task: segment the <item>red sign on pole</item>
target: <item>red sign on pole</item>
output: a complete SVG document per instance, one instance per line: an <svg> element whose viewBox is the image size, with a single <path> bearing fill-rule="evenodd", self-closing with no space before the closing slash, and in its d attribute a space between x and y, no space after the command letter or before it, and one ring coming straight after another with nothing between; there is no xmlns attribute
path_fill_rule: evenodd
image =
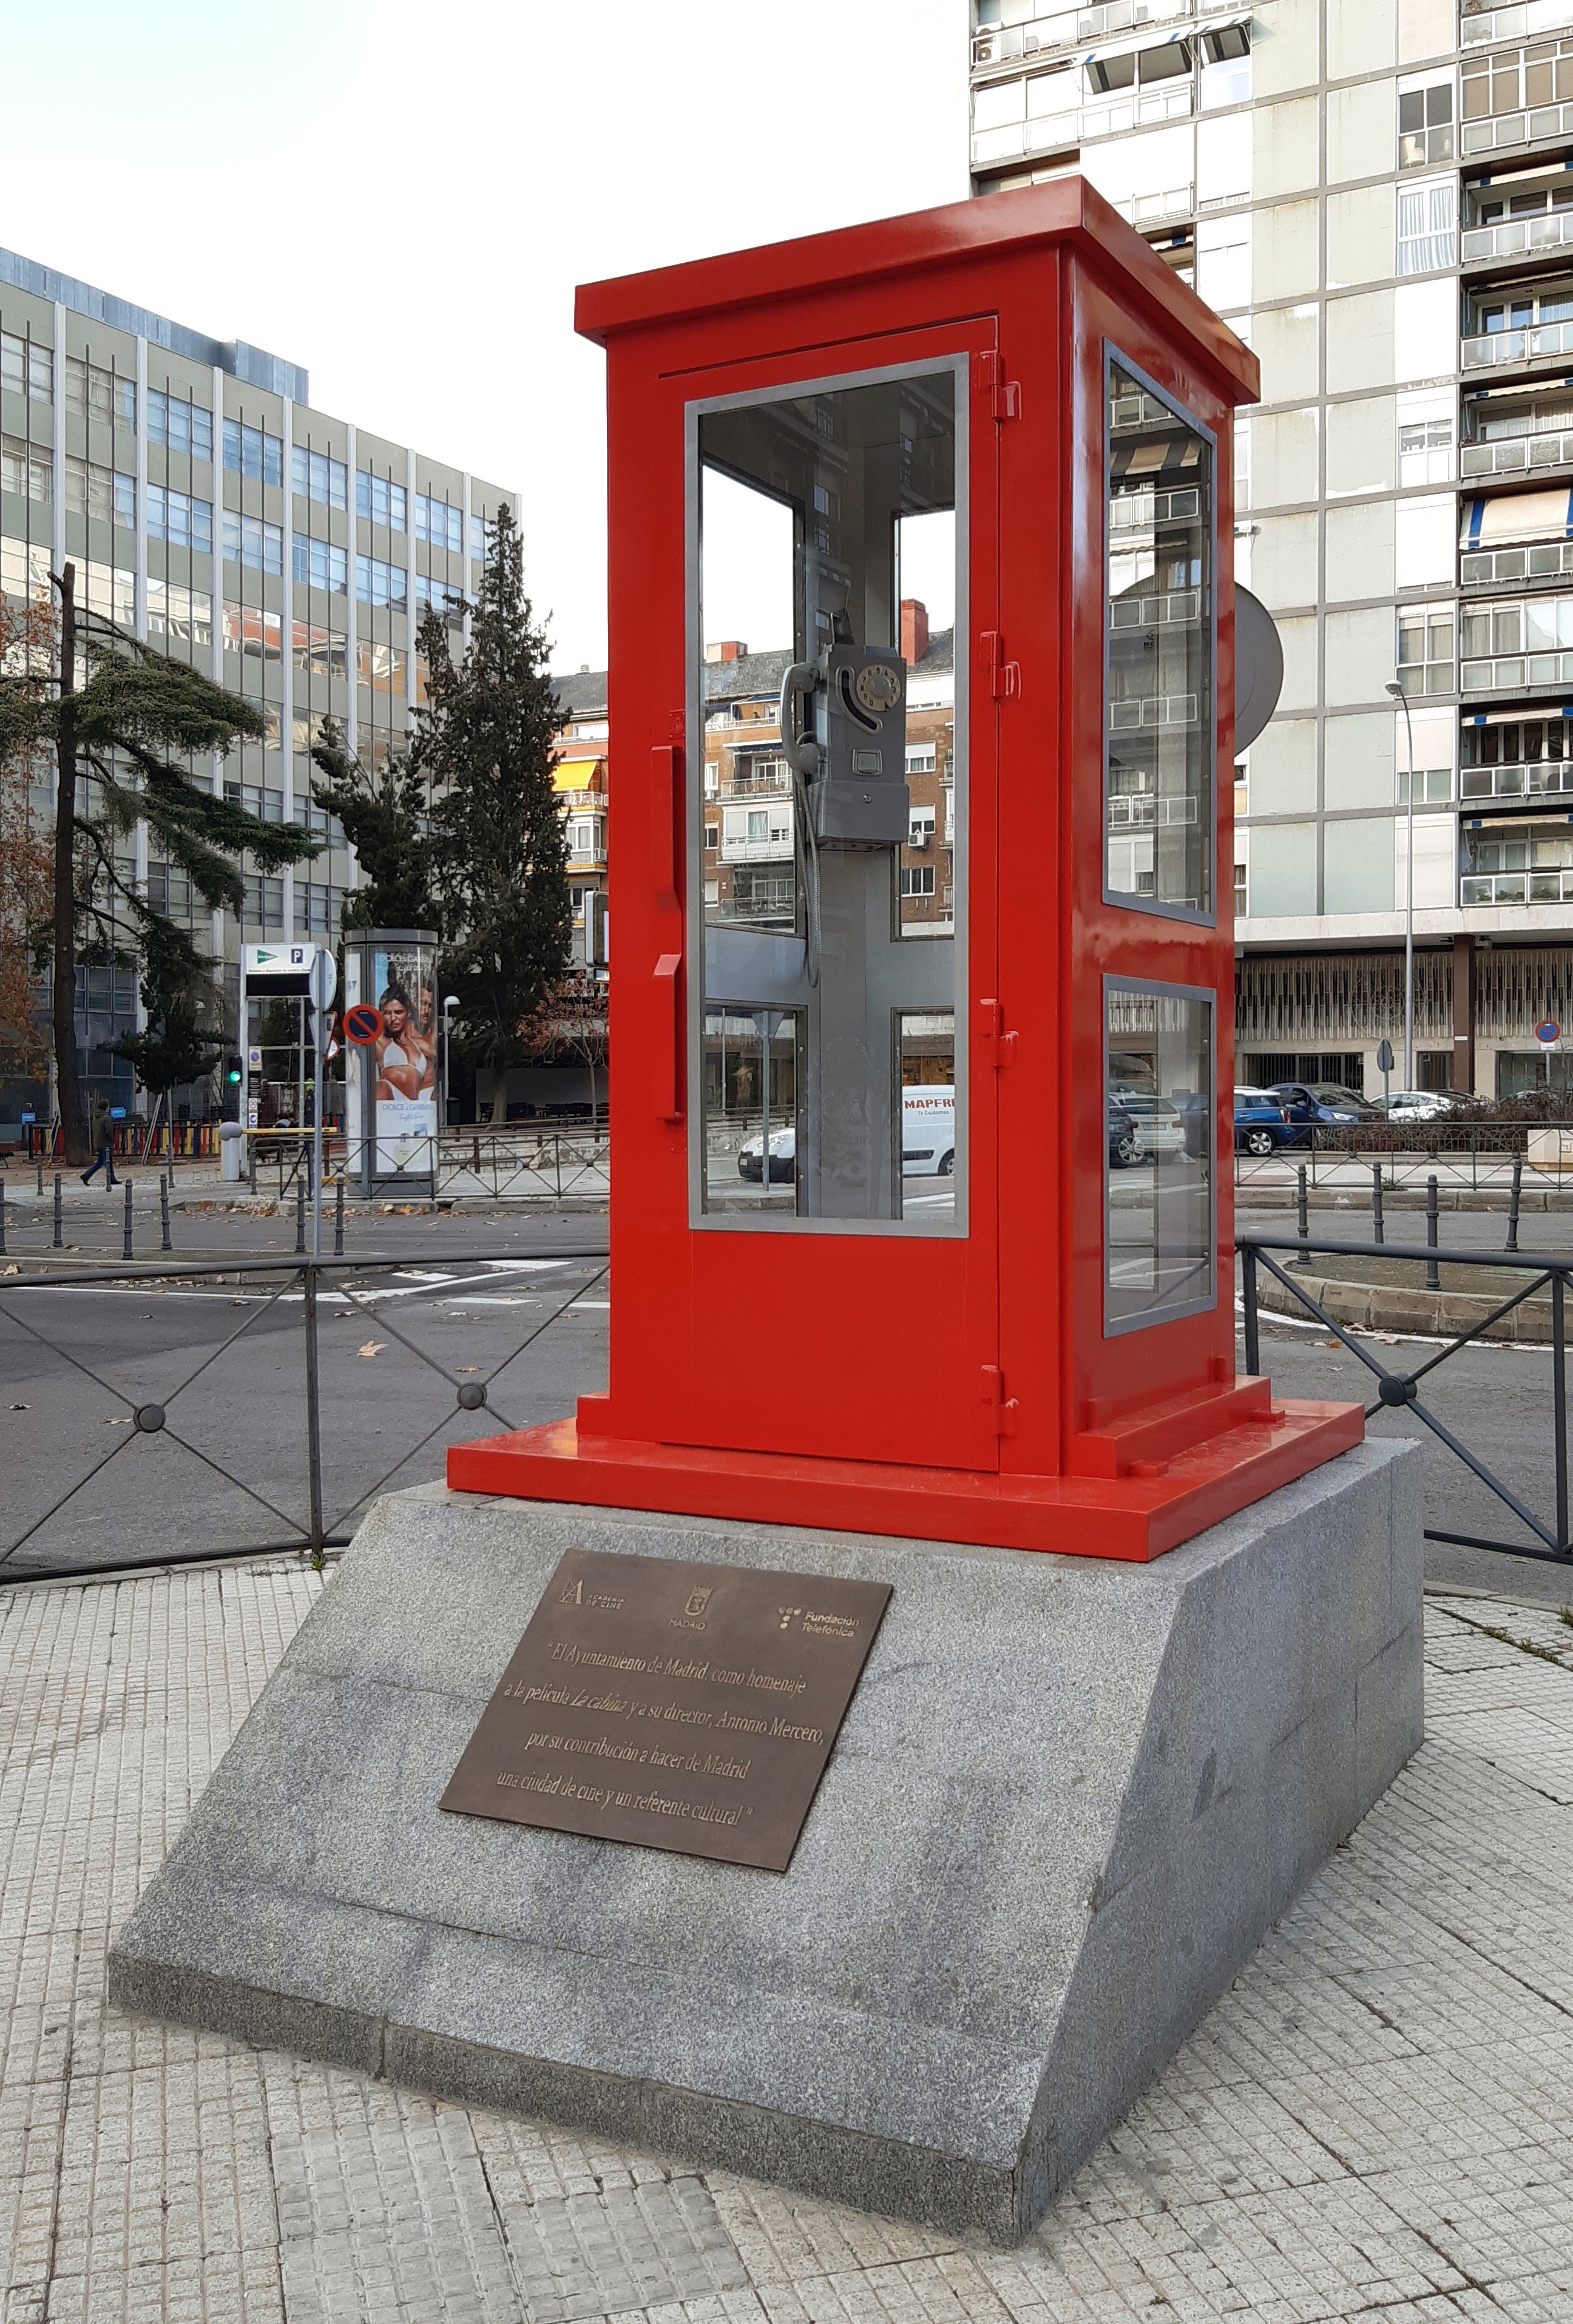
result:
<svg viewBox="0 0 1573 2324"><path fill-rule="evenodd" d="M354 1046L367 1046L380 1038L384 1030L384 1021L379 1010L372 1005L363 1003L352 1007L344 1013L344 1030L347 1039Z"/></svg>

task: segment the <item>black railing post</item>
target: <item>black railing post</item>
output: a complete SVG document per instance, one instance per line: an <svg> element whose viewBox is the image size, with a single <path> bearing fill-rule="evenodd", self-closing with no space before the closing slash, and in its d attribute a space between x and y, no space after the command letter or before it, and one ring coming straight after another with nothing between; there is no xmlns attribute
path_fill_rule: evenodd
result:
<svg viewBox="0 0 1573 2324"><path fill-rule="evenodd" d="M317 1312L318 1270L310 1261L303 1269L309 1489L310 1504L310 1544L312 1565L322 1567L324 1535L320 1452L319 1358Z"/></svg>
<svg viewBox="0 0 1573 2324"><path fill-rule="evenodd" d="M161 1250L167 1252L172 1250L171 1231L170 1197L170 1182L167 1175L161 1175L160 1183L161 1225Z"/></svg>
<svg viewBox="0 0 1573 2324"><path fill-rule="evenodd" d="M255 1139L254 1135L247 1139L248 1152L248 1191L254 1197L257 1191L257 1176Z"/></svg>
<svg viewBox="0 0 1573 2324"><path fill-rule="evenodd" d="M1553 1416L1557 1509L1557 1548L1559 1554L1568 1554L1568 1492L1566 1390L1565 1276L1559 1269L1551 1276L1553 1376Z"/></svg>
<svg viewBox="0 0 1573 2324"><path fill-rule="evenodd" d="M1297 1236L1302 1246L1309 1241L1309 1228L1307 1176L1307 1167L1302 1163L1297 1167Z"/></svg>
<svg viewBox="0 0 1573 2324"><path fill-rule="evenodd" d="M1379 1244L1384 1242L1383 1190L1381 1161L1373 1162L1373 1194L1374 1240Z"/></svg>
<svg viewBox="0 0 1573 2324"><path fill-rule="evenodd" d="M306 1249L306 1205L304 1179L297 1175L296 1231L295 1256L304 1256Z"/></svg>
<svg viewBox="0 0 1573 2324"><path fill-rule="evenodd" d="M6 1217L5 1213L6 1190L4 1178L0 1176L0 1256L6 1255Z"/></svg>
<svg viewBox="0 0 1573 2324"><path fill-rule="evenodd" d="M60 1175L57 1171L54 1175L53 1234L52 1247L58 1250L63 1248L63 1218L62 1183Z"/></svg>
<svg viewBox="0 0 1573 2324"><path fill-rule="evenodd" d="M134 1258L133 1239L133 1184L128 1178L125 1185L123 1258L126 1262Z"/></svg>
<svg viewBox="0 0 1573 2324"><path fill-rule="evenodd" d="M345 1204L345 1179L341 1174L337 1182L334 1230L334 1257L343 1257L344 1246Z"/></svg>
<svg viewBox="0 0 1573 2324"><path fill-rule="evenodd" d="M43 1157L43 1149L42 1142L35 1156L36 1168L36 1194L41 1199L44 1192L44 1176L42 1166Z"/></svg>
<svg viewBox="0 0 1573 2324"><path fill-rule="evenodd" d="M1256 1255L1254 1246L1246 1245L1241 1250L1243 1285L1245 1360L1245 1371L1248 1375L1259 1376L1261 1372L1257 1295Z"/></svg>
<svg viewBox="0 0 1573 2324"><path fill-rule="evenodd" d="M1522 1155L1515 1150L1513 1159L1512 1179L1508 1213L1506 1250L1516 1252L1520 1245L1518 1240L1521 1199Z"/></svg>
<svg viewBox="0 0 1573 2324"><path fill-rule="evenodd" d="M1434 1251L1439 1245L1439 1206L1438 1180L1435 1175L1430 1175L1427 1181L1426 1236L1428 1250ZM1426 1261L1426 1288L1435 1291L1440 1288L1439 1268L1435 1257L1430 1257Z"/></svg>

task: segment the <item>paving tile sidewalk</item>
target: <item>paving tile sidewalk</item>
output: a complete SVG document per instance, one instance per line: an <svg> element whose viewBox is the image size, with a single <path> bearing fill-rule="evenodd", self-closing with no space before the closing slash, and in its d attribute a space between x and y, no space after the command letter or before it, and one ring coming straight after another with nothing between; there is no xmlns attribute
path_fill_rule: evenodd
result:
<svg viewBox="0 0 1573 2324"><path fill-rule="evenodd" d="M157 1866L322 1582L298 1568L250 1568L0 1593L0 2307L5 2324L164 2318L345 2324L360 2318L492 2324L1091 2324L1364 2318L1573 2321L1573 1632L1554 1612L1470 1597L1428 1604L1428 1744L1022 2249L1008 2255L532 2124L466 2110L344 2072L121 2015L105 2003L106 1938Z"/></svg>

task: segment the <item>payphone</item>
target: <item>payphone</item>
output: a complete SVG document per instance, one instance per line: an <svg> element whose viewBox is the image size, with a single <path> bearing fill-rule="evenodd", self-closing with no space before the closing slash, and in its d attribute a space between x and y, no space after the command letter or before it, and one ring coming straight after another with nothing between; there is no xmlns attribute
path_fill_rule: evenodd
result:
<svg viewBox="0 0 1573 2324"><path fill-rule="evenodd" d="M1133 1558L1150 1558L1359 1440L1361 1408L1292 1403L1236 1370L1231 1240L1232 792L1234 652L1232 411L1259 393L1255 358L1091 188L1074 179L581 290L578 326L607 349L615 1120L609 1387L564 1420L452 1449L449 1484L488 1492Z"/></svg>

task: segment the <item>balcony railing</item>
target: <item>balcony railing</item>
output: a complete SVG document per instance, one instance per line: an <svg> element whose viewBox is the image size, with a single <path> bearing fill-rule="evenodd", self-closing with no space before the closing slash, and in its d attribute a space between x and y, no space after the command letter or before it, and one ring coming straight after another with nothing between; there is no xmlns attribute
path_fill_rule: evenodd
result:
<svg viewBox="0 0 1573 2324"><path fill-rule="evenodd" d="M1466 553L1461 559L1461 583L1476 586L1557 577L1573 574L1573 541L1501 549L1494 551Z"/></svg>
<svg viewBox="0 0 1573 2324"><path fill-rule="evenodd" d="M1109 611L1110 629L1116 630L1174 627L1195 623L1200 617L1200 591L1187 590L1136 598L1123 597L1113 600Z"/></svg>
<svg viewBox="0 0 1573 2324"><path fill-rule="evenodd" d="M1573 793L1573 762L1542 761L1462 769L1459 775L1460 802L1481 801L1500 798L1555 797Z"/></svg>
<svg viewBox="0 0 1573 2324"><path fill-rule="evenodd" d="M1171 219L1189 218L1196 208L1194 186L1188 184L1152 194L1141 196L1116 202L1113 205L1126 220L1140 229L1152 227Z"/></svg>
<svg viewBox="0 0 1573 2324"><path fill-rule="evenodd" d="M1495 367L1521 362L1558 356L1573 351L1573 321L1539 325L1466 337L1462 340L1462 364L1465 370Z"/></svg>
<svg viewBox="0 0 1573 2324"><path fill-rule="evenodd" d="M1108 722L1110 733L1149 728L1194 725L1198 715L1198 696L1191 694L1181 696L1115 700L1108 705Z"/></svg>
<svg viewBox="0 0 1573 2324"><path fill-rule="evenodd" d="M1465 659L1461 665L1461 690L1465 695L1540 687L1563 687L1573 683L1573 651Z"/></svg>
<svg viewBox="0 0 1573 2324"><path fill-rule="evenodd" d="M1474 9L1466 5L1461 14L1460 45L1467 48L1495 44L1512 40L1531 39L1573 24L1573 0L1519 0L1519 5Z"/></svg>
<svg viewBox="0 0 1573 2324"><path fill-rule="evenodd" d="M1564 211L1465 229L1462 239L1463 263L1504 260L1516 256L1557 250L1573 244L1573 212Z"/></svg>
<svg viewBox="0 0 1573 2324"><path fill-rule="evenodd" d="M1462 445L1460 451L1460 468L1463 477L1524 474L1573 464L1573 431L1559 430L1536 435L1498 439L1487 443Z"/></svg>
<svg viewBox="0 0 1573 2324"><path fill-rule="evenodd" d="M1194 82L1188 77L1096 104L1077 104L1054 114L1032 117L973 132L972 161L975 168L987 168L1051 152L1086 142L1190 116L1194 110ZM1076 92L1076 76L1066 74L1067 97Z"/></svg>
<svg viewBox="0 0 1573 2324"><path fill-rule="evenodd" d="M1460 905L1558 903L1573 899L1573 870L1533 870L1492 874L1467 874L1459 878Z"/></svg>
<svg viewBox="0 0 1573 2324"><path fill-rule="evenodd" d="M1567 138L1573 130L1573 102L1518 109L1484 119L1466 120L1461 124L1461 149L1465 157Z"/></svg>
<svg viewBox="0 0 1573 2324"><path fill-rule="evenodd" d="M1195 798L1171 797L1160 799L1148 793L1116 795L1107 801L1107 825L1110 831L1153 827L1160 825L1173 826L1197 823L1198 803Z"/></svg>
<svg viewBox="0 0 1573 2324"><path fill-rule="evenodd" d="M724 863L754 863L791 861L793 854L793 839L789 830L775 834L764 839L745 839L723 836L720 853Z"/></svg>
<svg viewBox="0 0 1573 2324"><path fill-rule="evenodd" d="M1017 24L980 28L972 40L972 63L976 71L1065 48L1190 17L1192 0L1106 0L1107 4L1091 8L1046 12Z"/></svg>

